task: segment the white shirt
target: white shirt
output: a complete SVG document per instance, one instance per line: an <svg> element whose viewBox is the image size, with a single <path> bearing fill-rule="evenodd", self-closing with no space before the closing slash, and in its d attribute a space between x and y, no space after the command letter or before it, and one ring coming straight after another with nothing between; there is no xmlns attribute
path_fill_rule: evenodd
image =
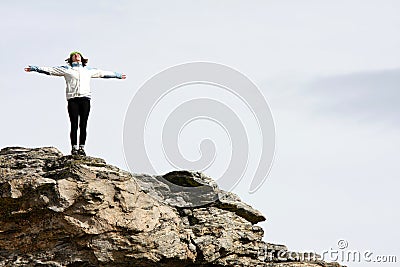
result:
<svg viewBox="0 0 400 267"><path fill-rule="evenodd" d="M47 67L29 66L31 71L35 71L37 72L55 76L64 76L66 83L66 96L67 100L76 97L91 97L90 78L117 78L122 79L122 74L117 72L107 71L102 70L85 66L85 67L79 62L73 62L71 67L68 65L56 67Z"/></svg>

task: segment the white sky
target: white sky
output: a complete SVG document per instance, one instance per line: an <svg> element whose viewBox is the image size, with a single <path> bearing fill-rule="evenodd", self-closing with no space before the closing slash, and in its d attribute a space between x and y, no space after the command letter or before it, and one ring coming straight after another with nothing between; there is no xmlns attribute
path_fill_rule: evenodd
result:
<svg viewBox="0 0 400 267"><path fill-rule="evenodd" d="M157 73L171 66L190 61L209 61L224 64L239 70L257 84L269 103L275 119L277 139L275 160L267 181L255 194L248 194L248 181L244 180L234 191L245 201L264 213L268 219L262 225L266 241L286 244L292 250L323 252L331 248L336 249L338 239L348 240L350 250L370 250L376 255L396 255L400 262L398 226L400 222L398 189L400 185L399 149L400 81L400 1L393 0L277 1L24 1L2 2L0 24L2 57L0 87L0 109L2 129L0 147L15 146L55 146L65 154L69 154L69 127L63 79L34 73L26 73L22 70L26 65L53 66L62 65L70 51L79 50L89 58L89 65L109 70L121 71L129 75L127 80L92 80L93 97L88 129L87 152L121 168L126 169L122 147L122 133L125 114L131 99L143 83ZM368 266L395 266L391 264L368 263ZM361 265L365 267L365 263L344 263L349 266Z"/></svg>

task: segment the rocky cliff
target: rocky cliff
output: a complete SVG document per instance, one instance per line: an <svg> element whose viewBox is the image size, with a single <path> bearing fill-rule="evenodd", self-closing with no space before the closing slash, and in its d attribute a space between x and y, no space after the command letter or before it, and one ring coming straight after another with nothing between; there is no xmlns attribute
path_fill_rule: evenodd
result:
<svg viewBox="0 0 400 267"><path fill-rule="evenodd" d="M340 266L336 263L326 263L318 260L316 256L298 253L290 253L285 246L266 243L262 241L263 229L255 224L266 219L261 213L241 201L236 195L220 190L213 180L201 173L184 171L178 171L158 176L132 174L110 165L101 159L90 157L65 156L57 149L49 147L32 149L17 147L11 147L0 150L0 266L205 266L289 266L293 267ZM195 195L189 190L200 188Z"/></svg>

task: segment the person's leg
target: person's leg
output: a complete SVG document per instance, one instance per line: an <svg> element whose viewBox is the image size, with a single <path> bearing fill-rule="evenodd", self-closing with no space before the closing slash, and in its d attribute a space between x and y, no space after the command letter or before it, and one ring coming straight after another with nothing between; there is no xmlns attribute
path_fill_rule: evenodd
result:
<svg viewBox="0 0 400 267"><path fill-rule="evenodd" d="M76 100L72 98L73 99L68 100L68 112L70 120L70 127L71 125L70 132L70 139L72 148L77 150L77 136L78 124L79 106Z"/></svg>
<svg viewBox="0 0 400 267"><path fill-rule="evenodd" d="M90 109L90 99L88 98L82 98L80 99L79 110L79 114L80 120L79 124L80 132L79 142L80 148L82 148L83 150L86 141L87 133L87 123L89 115Z"/></svg>

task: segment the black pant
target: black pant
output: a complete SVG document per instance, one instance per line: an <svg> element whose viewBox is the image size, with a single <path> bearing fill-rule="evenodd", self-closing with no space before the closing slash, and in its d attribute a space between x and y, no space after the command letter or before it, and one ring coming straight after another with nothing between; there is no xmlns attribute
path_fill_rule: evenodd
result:
<svg viewBox="0 0 400 267"><path fill-rule="evenodd" d="M76 97L68 100L68 111L71 125L70 138L72 146L77 145L77 140L78 120L79 118L79 129L80 127L79 144L81 145L85 145L86 138L87 134L86 131L88 118L90 110L90 99L86 97Z"/></svg>

